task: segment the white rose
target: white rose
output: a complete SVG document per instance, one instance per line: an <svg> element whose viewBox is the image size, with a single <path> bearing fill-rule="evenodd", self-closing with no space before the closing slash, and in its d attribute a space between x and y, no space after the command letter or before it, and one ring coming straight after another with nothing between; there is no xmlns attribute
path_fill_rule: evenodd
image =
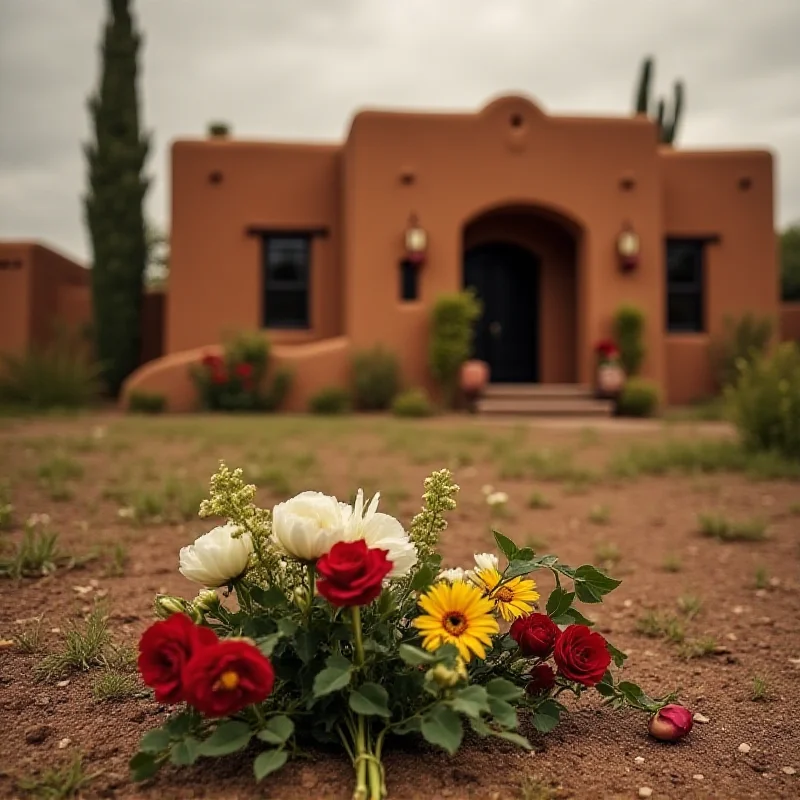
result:
<svg viewBox="0 0 800 800"><path fill-rule="evenodd" d="M405 576L417 562L417 553L415 545L411 542L401 523L395 518L387 514L376 512L380 495L375 494L365 511L363 490L359 489L354 506L343 506L342 511L345 528L346 541L364 540L369 547L388 551L387 557L393 565L388 577L393 578Z"/></svg>
<svg viewBox="0 0 800 800"><path fill-rule="evenodd" d="M467 575L464 569L457 567L458 568L453 568L442 570L437 577L436 581L446 581L452 584L459 581L467 581Z"/></svg>
<svg viewBox="0 0 800 800"><path fill-rule="evenodd" d="M475 554L474 557L477 571L492 570L499 570L499 561L496 555L489 553L482 553L480 554Z"/></svg>
<svg viewBox="0 0 800 800"><path fill-rule="evenodd" d="M272 538L276 545L289 556L302 561L313 561L328 553L333 545L344 540L342 506L336 498L318 492L306 491L274 507L272 522Z"/></svg>
<svg viewBox="0 0 800 800"><path fill-rule="evenodd" d="M197 539L193 545L183 547L180 552L180 572L189 579L209 588L223 586L242 574L246 569L253 550L252 538L249 533L244 533L240 536L234 536L238 530L237 525L227 524L215 528Z"/></svg>

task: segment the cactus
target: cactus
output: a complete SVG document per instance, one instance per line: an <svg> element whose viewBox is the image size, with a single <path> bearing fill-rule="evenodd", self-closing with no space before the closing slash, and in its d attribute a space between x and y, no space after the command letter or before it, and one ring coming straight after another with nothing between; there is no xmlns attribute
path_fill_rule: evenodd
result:
<svg viewBox="0 0 800 800"><path fill-rule="evenodd" d="M658 99L653 116L659 131L659 142L671 145L675 142L684 106L685 90L683 82L679 80L673 84L673 101L671 113L667 111L667 102L663 97ZM650 92L654 73L654 59L649 56L643 60L641 68L635 103L635 114L651 114Z"/></svg>

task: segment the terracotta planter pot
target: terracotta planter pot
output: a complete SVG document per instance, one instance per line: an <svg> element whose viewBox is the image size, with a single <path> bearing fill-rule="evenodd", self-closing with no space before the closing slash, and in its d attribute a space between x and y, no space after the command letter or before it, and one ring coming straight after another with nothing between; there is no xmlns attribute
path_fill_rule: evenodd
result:
<svg viewBox="0 0 800 800"><path fill-rule="evenodd" d="M476 397L482 393L486 386L489 380L489 368L487 363L479 360L469 360L462 365L460 375L460 387L463 393L469 397Z"/></svg>
<svg viewBox="0 0 800 800"><path fill-rule="evenodd" d="M596 378L597 394L602 397L615 397L619 394L623 387L625 382L625 373L622 367L618 364L609 363L598 366Z"/></svg>

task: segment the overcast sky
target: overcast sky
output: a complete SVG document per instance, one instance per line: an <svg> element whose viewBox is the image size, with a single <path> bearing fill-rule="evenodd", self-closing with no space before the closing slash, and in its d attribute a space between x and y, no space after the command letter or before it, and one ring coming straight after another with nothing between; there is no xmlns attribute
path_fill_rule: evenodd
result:
<svg viewBox="0 0 800 800"><path fill-rule="evenodd" d="M344 135L354 110L364 105L397 108L476 110L497 94L516 90L534 96L547 111L594 114L629 112L640 56L650 52L657 57L656 84L659 91L670 91L673 78L685 78L689 103L680 138L681 146L769 147L778 154L778 223L800 219L800 0L134 0L145 43L141 54L143 118L155 141L148 168L154 179L147 210L156 222L167 224L166 149L173 138L203 133L209 120L226 119L240 136L337 141ZM88 254L81 202L86 177L81 145L89 133L85 101L99 75L97 49L105 13L105 0L0 0L0 238L36 238L82 258Z"/></svg>

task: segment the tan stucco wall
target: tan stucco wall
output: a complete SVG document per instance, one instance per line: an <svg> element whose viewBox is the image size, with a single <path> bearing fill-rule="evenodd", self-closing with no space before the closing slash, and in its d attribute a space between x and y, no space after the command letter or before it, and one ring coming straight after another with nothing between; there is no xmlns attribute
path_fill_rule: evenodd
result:
<svg viewBox="0 0 800 800"><path fill-rule="evenodd" d="M313 238L312 255L311 330L273 332L271 338L274 343L304 342L335 336L342 333L339 216L340 178L338 146L288 145L238 141L178 141L172 147L172 214L168 317L166 327L166 351L170 353L219 342L228 331L259 329L261 321L261 239L246 232L250 226L264 226L286 230L327 228L328 236ZM213 174L222 179L216 183L210 181Z"/></svg>

